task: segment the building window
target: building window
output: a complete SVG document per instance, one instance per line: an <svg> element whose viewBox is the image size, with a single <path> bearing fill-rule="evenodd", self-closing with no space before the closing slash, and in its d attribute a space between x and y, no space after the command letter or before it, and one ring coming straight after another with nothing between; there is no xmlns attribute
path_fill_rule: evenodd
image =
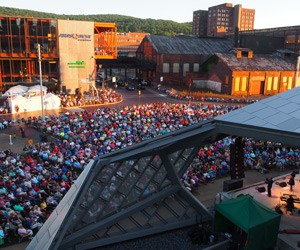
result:
<svg viewBox="0 0 300 250"><path fill-rule="evenodd" d="M288 77L288 89L287 87L288 90L292 89L293 81L293 77Z"/></svg>
<svg viewBox="0 0 300 250"><path fill-rule="evenodd" d="M184 63L183 66L183 76L185 77L186 76L186 72L190 71L189 70L189 63Z"/></svg>
<svg viewBox="0 0 300 250"><path fill-rule="evenodd" d="M240 77L236 77L235 79L235 83L234 90L235 92L239 92L240 88Z"/></svg>
<svg viewBox="0 0 300 250"><path fill-rule="evenodd" d="M235 80L235 84L234 88L235 92L241 92L239 91L246 92L247 90L247 84L248 78L246 77L236 77Z"/></svg>
<svg viewBox="0 0 300 250"><path fill-rule="evenodd" d="M169 63L163 63L163 73L169 73Z"/></svg>
<svg viewBox="0 0 300 250"><path fill-rule="evenodd" d="M247 90L247 77L242 77L242 82L241 91L243 91L243 92Z"/></svg>
<svg viewBox="0 0 300 250"><path fill-rule="evenodd" d="M274 77L273 88L273 90L278 90L278 77Z"/></svg>
<svg viewBox="0 0 300 250"><path fill-rule="evenodd" d="M273 90L272 89L272 82L273 78L272 77L268 77L267 80L267 91Z"/></svg>
<svg viewBox="0 0 300 250"><path fill-rule="evenodd" d="M199 63L194 63L193 66L193 72L199 72Z"/></svg>
<svg viewBox="0 0 300 250"><path fill-rule="evenodd" d="M179 73L179 63L173 63L173 73Z"/></svg>

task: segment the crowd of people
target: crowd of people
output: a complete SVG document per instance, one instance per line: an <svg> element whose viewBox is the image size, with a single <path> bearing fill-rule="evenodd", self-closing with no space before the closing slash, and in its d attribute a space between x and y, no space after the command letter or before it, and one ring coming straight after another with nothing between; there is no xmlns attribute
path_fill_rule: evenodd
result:
<svg viewBox="0 0 300 250"><path fill-rule="evenodd" d="M79 93L75 95L59 94L58 95L61 99L61 106L64 107L73 107L77 106L94 105L105 104L114 103L122 101L122 95L118 93L114 90L110 88L98 88L94 90L93 90L88 94L90 95L83 95Z"/></svg>
<svg viewBox="0 0 300 250"><path fill-rule="evenodd" d="M78 106L95 105L117 103L122 101L122 95L118 93L113 89L109 88L98 88L93 90L88 94L84 95L80 93L74 95L64 94L66 93L61 93L55 94L60 97L61 101L61 107L74 107ZM6 114L11 113L11 107L9 107L9 102L7 97L5 100L1 102L0 109L0 114Z"/></svg>
<svg viewBox="0 0 300 250"><path fill-rule="evenodd" d="M163 90L168 96L173 98L181 100L205 102L222 103L235 103L248 104L253 103L257 101L256 99L246 98L241 98L235 97L237 98L229 97L214 97L202 95L198 94L198 95L193 94L187 95L177 91L173 91L168 89L164 90Z"/></svg>
<svg viewBox="0 0 300 250"><path fill-rule="evenodd" d="M50 135L57 140L48 142L46 140L36 144L24 147L24 154L18 155L8 150L0 152L0 215L3 234L7 241L11 240L14 235L18 235L20 224L23 230L32 230L34 234L43 224L88 163L93 158L176 130L229 112L240 107L236 105L206 104L189 104L153 103L133 106L126 106L119 108L101 108L94 111L86 111L56 115L50 115L43 120L34 116L22 121L28 126L34 126L46 135ZM201 148L198 155L182 177L182 184L191 191L200 185L216 177L228 173L230 161L230 144L234 141L230 137L212 144ZM274 166L284 168L291 164L298 164L299 158L299 150L292 148L285 148L280 145L268 144L262 145L250 139L245 139L245 164L254 170L258 164L262 164L259 169L269 169ZM6 127L10 124L5 121Z"/></svg>
<svg viewBox="0 0 300 250"><path fill-rule="evenodd" d="M230 171L230 146L235 140L229 137L223 140L201 148L197 157L195 157L187 172L183 175L182 180L183 185L189 190L192 191L200 185L208 182L219 176L226 174ZM244 165L245 169L251 169L259 172L263 174L275 169L281 171L288 169L294 169L300 167L300 154L298 148L286 147L280 144L271 142L263 143L254 140L250 138L244 138L243 145L244 143Z"/></svg>
<svg viewBox="0 0 300 250"><path fill-rule="evenodd" d="M44 120L34 117L30 117L24 122L29 126L36 127L45 133L58 139L54 142L41 142L24 148L25 155L18 155L8 150L0 153L1 176L0 181L0 196L2 200L0 204L1 213L1 225L9 240L14 234L18 234L18 224L22 224L26 230L38 230L77 178L80 173L95 156L101 155L175 130L228 112L238 108L238 106L208 105L196 105L160 103L154 103L130 107L116 108L103 108L90 112L86 111L56 115L51 115ZM6 126L10 125L5 121Z"/></svg>

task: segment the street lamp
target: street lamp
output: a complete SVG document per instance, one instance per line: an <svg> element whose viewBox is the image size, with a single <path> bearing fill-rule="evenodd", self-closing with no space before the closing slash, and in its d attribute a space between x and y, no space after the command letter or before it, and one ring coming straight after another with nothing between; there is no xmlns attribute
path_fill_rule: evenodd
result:
<svg viewBox="0 0 300 250"><path fill-rule="evenodd" d="M41 100L42 116L42 121L44 121L45 120L44 109L43 92L42 75L41 58L41 47L39 43L38 46L38 57L39 67L40 83Z"/></svg>

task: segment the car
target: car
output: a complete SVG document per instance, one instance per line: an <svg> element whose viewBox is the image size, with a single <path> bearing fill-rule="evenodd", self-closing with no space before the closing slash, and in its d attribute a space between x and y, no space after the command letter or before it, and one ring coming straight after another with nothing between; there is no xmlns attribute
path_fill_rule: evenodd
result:
<svg viewBox="0 0 300 250"><path fill-rule="evenodd" d="M144 90L145 88L146 87L142 84L141 83L137 84L137 89L140 90Z"/></svg>
<svg viewBox="0 0 300 250"><path fill-rule="evenodd" d="M128 91L132 91L135 90L134 86L130 84L129 83L126 87L126 88Z"/></svg>
<svg viewBox="0 0 300 250"><path fill-rule="evenodd" d="M124 87L125 86L125 82L123 80L119 80L118 79L117 84L119 87Z"/></svg>

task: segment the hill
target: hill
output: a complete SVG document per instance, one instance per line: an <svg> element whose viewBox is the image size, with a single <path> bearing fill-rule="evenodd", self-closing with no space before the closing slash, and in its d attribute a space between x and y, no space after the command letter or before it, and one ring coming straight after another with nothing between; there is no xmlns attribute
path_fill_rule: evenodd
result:
<svg viewBox="0 0 300 250"><path fill-rule="evenodd" d="M129 16L119 15L104 14L86 15L62 15L51 13L41 12L23 9L3 7L0 7L0 15L5 16L35 17L38 18L53 18L60 19L79 20L83 21L106 22L112 22L117 24L117 28L118 32L143 32L152 34L157 35L168 35L183 34L188 35L192 34L192 23L180 23L168 20L157 20L149 18L145 19L137 18Z"/></svg>

